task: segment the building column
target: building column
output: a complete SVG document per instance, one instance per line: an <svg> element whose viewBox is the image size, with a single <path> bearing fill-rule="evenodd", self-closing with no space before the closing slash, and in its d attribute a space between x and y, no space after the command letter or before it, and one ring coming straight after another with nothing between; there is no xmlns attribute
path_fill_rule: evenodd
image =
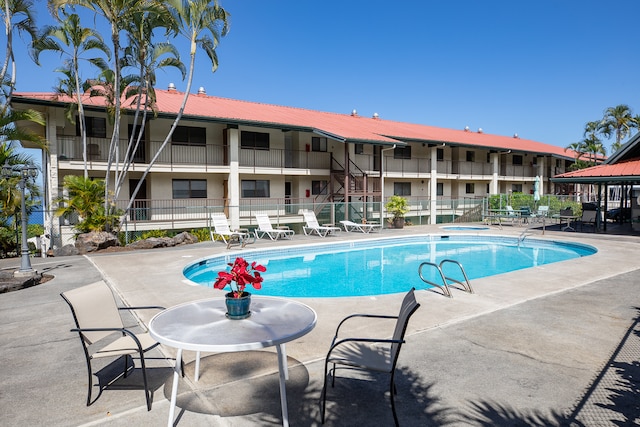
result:
<svg viewBox="0 0 640 427"><path fill-rule="evenodd" d="M540 181L539 192L541 198L545 193L545 181L544 172L546 168L546 159L544 156L540 156L537 160L537 164L538 166L537 171L537 175L540 176Z"/></svg>
<svg viewBox="0 0 640 427"><path fill-rule="evenodd" d="M438 146L432 146L430 155L431 159L431 168L430 175L431 175L429 183L430 186L429 221L430 224L436 224L437 220L437 153Z"/></svg>
<svg viewBox="0 0 640 427"><path fill-rule="evenodd" d="M239 129L235 128L228 128L227 133L229 149L229 167L228 190L227 198L229 203L228 209L229 213L230 226L232 230L238 229L240 225L240 212L239 205L240 195L239 158L240 146Z"/></svg>
<svg viewBox="0 0 640 427"><path fill-rule="evenodd" d="M499 181L498 181L500 162L500 153L491 153L492 171L492 176L490 188L490 194L493 195L499 194Z"/></svg>
<svg viewBox="0 0 640 427"><path fill-rule="evenodd" d="M56 123L52 118L51 112L45 112L46 119L45 132L45 137L48 142L49 150L42 150L43 193L43 209L45 210L43 218L45 233L49 235L49 245L46 249L51 249L58 248L63 246L62 237L59 232L61 223L60 218L54 214L54 201L61 196L59 190L61 183L59 179L58 158L58 146L56 128Z"/></svg>

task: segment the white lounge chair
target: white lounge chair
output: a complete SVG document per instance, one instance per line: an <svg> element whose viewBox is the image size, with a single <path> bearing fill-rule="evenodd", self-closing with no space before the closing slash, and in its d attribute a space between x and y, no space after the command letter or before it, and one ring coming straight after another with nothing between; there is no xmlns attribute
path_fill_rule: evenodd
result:
<svg viewBox="0 0 640 427"><path fill-rule="evenodd" d="M250 233L239 230L231 230L228 224L227 216L223 213L214 213L211 218L213 223L214 231L211 231L211 240L215 241L215 236L219 236L227 246L227 250L234 243L238 243L243 247L247 244L250 237Z"/></svg>
<svg viewBox="0 0 640 427"><path fill-rule="evenodd" d="M373 232L381 230L381 224L364 223L360 224L353 222L349 220L343 220L339 222L343 225L346 232L357 231L367 234Z"/></svg>
<svg viewBox="0 0 640 427"><path fill-rule="evenodd" d="M290 239L295 233L292 229L274 229L267 214L260 213L256 213L255 216L258 224L258 228L254 231L256 238L262 238L267 235L271 240L276 240L280 238Z"/></svg>
<svg viewBox="0 0 640 427"><path fill-rule="evenodd" d="M326 237L327 235L334 234L341 231L340 227L320 225L317 220L315 213L312 211L304 211L303 214L306 224L303 228L304 235L309 235L316 234L321 237Z"/></svg>

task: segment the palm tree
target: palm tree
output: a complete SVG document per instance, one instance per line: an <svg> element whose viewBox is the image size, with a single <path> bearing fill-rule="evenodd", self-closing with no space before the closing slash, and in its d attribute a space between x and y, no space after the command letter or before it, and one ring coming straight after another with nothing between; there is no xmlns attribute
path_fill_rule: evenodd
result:
<svg viewBox="0 0 640 427"><path fill-rule="evenodd" d="M583 148L585 152L589 154L590 160L593 165L597 164L598 155L606 156L606 150L601 140L594 135L593 136L588 137L583 140Z"/></svg>
<svg viewBox="0 0 640 427"><path fill-rule="evenodd" d="M122 171L114 186L115 199L117 199L120 191L139 145L145 129L147 114L151 111L156 116L157 112L155 86L156 82L156 70L171 67L178 69L181 73L183 81L186 75L186 69L180 58L178 50L169 42L154 43L152 39L153 31L163 27L167 33L176 33L175 22L166 10L162 11L155 10L134 14L127 28L127 37L130 45L124 50L123 68L133 68L137 74L125 91L125 99L130 100L131 105L135 105L135 110L132 129L124 158ZM142 119L138 118L142 110Z"/></svg>
<svg viewBox="0 0 640 427"><path fill-rule="evenodd" d="M74 227L80 232L103 231L107 228L113 227L117 217L109 214L105 214L104 204L105 185L104 180L87 178L74 175L68 175L64 177L64 188L67 190L68 198L59 198L55 201L59 204L56 210L56 216L77 214L80 220Z"/></svg>
<svg viewBox="0 0 640 427"><path fill-rule="evenodd" d="M196 54L198 45L205 51L212 64L212 72L216 71L218 64L217 54L215 50L221 37L225 36L229 30L229 14L222 7L217 0L212 1L208 0L167 0L166 2L174 19L178 24L179 33L186 37L190 44L190 62L187 82L187 86L181 106L167 136L147 167L132 194L125 211L130 210L135 198L151 168L170 139L183 114L190 93L195 65Z"/></svg>
<svg viewBox="0 0 640 427"><path fill-rule="evenodd" d="M113 55L113 88L114 92L113 101L113 132L109 149L107 167L105 175L105 199L104 204L105 210L109 210L109 178L114 163L119 163L118 154L121 110L121 65L120 56L121 52L120 33L126 23L134 13L149 8L157 8L160 3L148 0L49 0L49 7L56 18L66 6L82 6L103 17L110 24Z"/></svg>
<svg viewBox="0 0 640 427"><path fill-rule="evenodd" d="M14 28L20 33L27 33L33 40L37 33L33 12L33 0L0 0L2 7L0 11L5 25L6 45L5 59L0 70L0 82L5 100L4 108L8 108L16 82L16 64L13 49L13 32ZM11 67L11 73L8 72Z"/></svg>
<svg viewBox="0 0 640 427"><path fill-rule="evenodd" d="M92 50L97 50L101 52L110 60L111 56L109 49L98 32L89 28L85 28L80 25L80 17L76 14L70 14L61 21L59 26L48 26L44 28L42 34L34 41L31 51L31 55L35 63L39 65L40 54L44 51L52 51L67 56L67 67L58 70L67 76L67 78L73 81L73 91L67 95L75 95L79 118L79 126L82 140L84 171L84 177L88 178L87 159L87 142L81 86L79 73L80 61L85 59L81 55ZM85 60L103 69L107 67L103 57L93 57ZM76 123L74 115L70 113L68 117L72 124ZM68 110L72 113L73 109Z"/></svg>
<svg viewBox="0 0 640 427"><path fill-rule="evenodd" d="M637 129L640 124L637 119L632 114L631 108L628 105L622 104L615 107L610 107L605 110L603 119L600 123L600 132L608 138L615 135L615 141L612 145L612 149L615 153L622 145L622 140L628 136L634 128Z"/></svg>

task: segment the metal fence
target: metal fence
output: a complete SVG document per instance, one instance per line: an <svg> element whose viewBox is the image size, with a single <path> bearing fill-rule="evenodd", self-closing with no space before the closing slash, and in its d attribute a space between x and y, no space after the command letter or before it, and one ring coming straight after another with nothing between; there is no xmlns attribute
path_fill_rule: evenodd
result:
<svg viewBox="0 0 640 427"><path fill-rule="evenodd" d="M267 213L274 224L288 226L301 233L304 222L302 214L304 210L313 210L321 223L337 224L346 218L359 223L363 220L381 223L385 226L391 215L384 210L380 202L364 202L336 203L317 201L312 198L292 199L286 198L250 198L241 200L238 206L230 205L228 199L188 199L138 200L129 211L123 213L120 231L124 233L124 241L130 241L143 233L155 230L179 231L205 228L210 230L212 214L221 212L231 219L231 213L239 212L239 226L251 229L257 227L255 213ZM438 198L435 202L426 197L407 197L410 211L404 216L408 224L423 225L433 223L450 223L458 221L471 222L481 220L489 207L489 197L461 198ZM51 211L42 211L31 214L35 217L41 217L45 230L43 240L46 250L74 242L77 231L73 228L79 219L76 215L69 215L56 219ZM575 201L572 197L566 196L544 195L537 205L548 205L553 206L570 201ZM498 197L503 205L519 204L521 199L514 199L514 194L504 194ZM432 203L434 203L435 220L432 221ZM124 209L127 205L123 202L117 208ZM529 195L518 195L525 198Z"/></svg>

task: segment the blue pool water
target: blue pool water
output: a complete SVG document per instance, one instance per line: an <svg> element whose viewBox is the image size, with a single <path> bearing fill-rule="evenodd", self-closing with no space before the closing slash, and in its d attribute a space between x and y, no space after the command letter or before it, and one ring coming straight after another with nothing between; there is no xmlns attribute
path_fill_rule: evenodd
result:
<svg viewBox="0 0 640 427"><path fill-rule="evenodd" d="M417 289L430 287L418 277L418 266L425 261L438 263L443 259L452 259L462 264L470 280L590 255L598 252L594 247L581 244L528 239L518 244L518 238L490 236L453 235L449 236L426 235L406 238L376 239L313 245L295 246L270 250L256 250L207 258L188 265L183 272L186 278L197 284L211 287L219 271L226 270L236 256L241 256L250 262L255 261L265 266L264 280L260 295L295 297L318 297L365 296L405 292L413 286ZM423 276L437 283L441 282L435 271L424 269ZM461 274L454 269L444 271L446 276L462 279Z"/></svg>
<svg viewBox="0 0 640 427"><path fill-rule="evenodd" d="M447 230L475 231L480 230L488 230L489 228L490 227L482 226L443 226L439 228L441 228Z"/></svg>

